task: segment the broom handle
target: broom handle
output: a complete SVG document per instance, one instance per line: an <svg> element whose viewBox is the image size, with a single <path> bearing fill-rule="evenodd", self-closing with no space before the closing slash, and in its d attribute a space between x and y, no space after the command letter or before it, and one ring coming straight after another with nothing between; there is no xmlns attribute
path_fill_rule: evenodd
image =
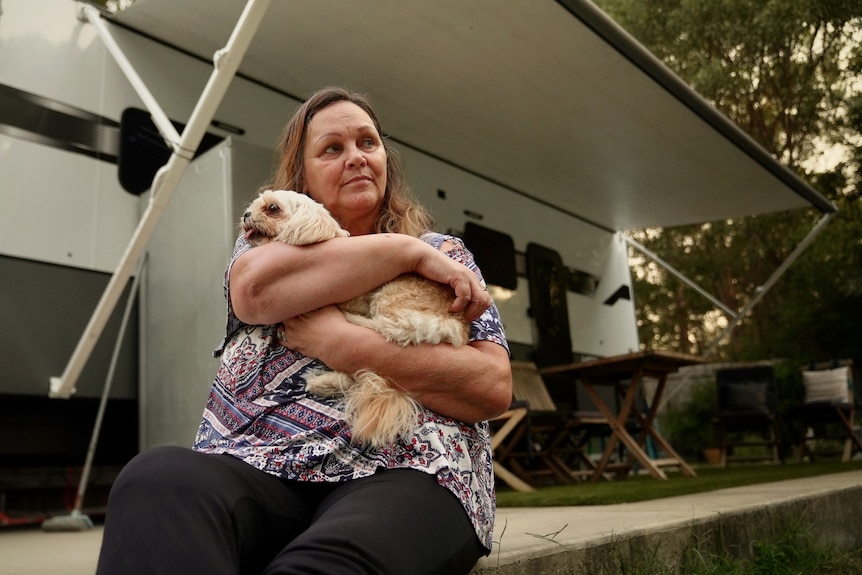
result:
<svg viewBox="0 0 862 575"><path fill-rule="evenodd" d="M84 497L89 479L102 423L112 383L115 370L128 322L134 302L146 255L145 253L139 261L133 279L120 326L106 378L91 437L74 504L73 514L82 512Z"/></svg>

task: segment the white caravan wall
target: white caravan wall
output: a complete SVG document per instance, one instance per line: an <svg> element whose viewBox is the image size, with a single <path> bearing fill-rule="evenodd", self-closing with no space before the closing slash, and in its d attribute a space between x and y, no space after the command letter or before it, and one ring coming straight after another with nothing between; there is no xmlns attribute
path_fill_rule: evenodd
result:
<svg viewBox="0 0 862 575"><path fill-rule="evenodd" d="M113 272L131 236L138 219L138 199L124 192L117 181L116 166L77 154L15 139L0 134L0 254L103 272Z"/></svg>
<svg viewBox="0 0 862 575"><path fill-rule="evenodd" d="M117 179L115 165L0 134L0 254L101 271L112 271L119 260L138 220L138 199L122 191ZM76 18L76 2L69 2L19 1L4 2L0 26L0 83L99 114L103 111L105 74L119 73L113 65L106 66L107 54L93 27L82 25ZM137 100L130 88L114 81L111 91L115 97L129 103Z"/></svg>
<svg viewBox="0 0 862 575"><path fill-rule="evenodd" d="M112 273L133 234L142 210L139 199L121 190L113 164L0 134L0 254ZM0 20L0 83L119 122L123 109L144 106L90 24L77 20L77 3L70 0L4 0ZM111 25L115 38L167 114L174 119L187 120L210 74L212 66ZM246 130L242 140L271 150L285 121L297 102L240 79L235 80L216 117ZM63 230L60 234L37 233L43 230ZM38 225L31 217L38 213Z"/></svg>
<svg viewBox="0 0 862 575"><path fill-rule="evenodd" d="M472 219L484 227L511 234L516 250L523 253L530 241L558 251L565 265L596 276L600 280L596 293L592 296L568 292L568 302L573 350L579 354L602 356L626 353L639 349L633 301L621 299L611 306L602 303L622 285L631 286L630 272L627 261L627 248L621 237L591 225L498 185L408 148L399 147L414 194L434 213L439 231L463 231L465 222L471 220L465 213L481 214L481 220ZM527 344L533 344L532 328L526 312L528 305L527 281L520 276L516 292L508 294L509 300L497 297L509 341ZM575 182L572 189L577 193L594 193L587 190L579 191ZM438 198L438 190L445 191L445 199ZM382 114L385 123L385 110Z"/></svg>
<svg viewBox="0 0 862 575"><path fill-rule="evenodd" d="M401 146L411 184L417 195L436 215L439 231L462 230L466 221L465 210L483 215L479 224L512 235L517 250L523 252L531 241L559 251L566 266L590 273L601 280L594 296L568 293L574 352L590 355L610 355L638 348L633 302L619 299L613 307L601 303L621 285L630 285L625 246L614 235L420 152ZM141 200L120 190L115 165L7 136L0 136L0 175L3 192L0 196L0 254L108 272L113 271L137 224ZM91 26L76 20L76 4L68 0L4 0L0 32L0 82L4 84L118 121L124 107L142 105ZM169 117L182 120L188 117L211 71L210 65L111 25L119 43ZM215 118L245 130L236 140L271 150L283 125L299 103L248 81L236 78ZM498 300L511 341L532 344L532 331L527 311L526 280L520 277L518 291ZM39 216L39 229L60 230L59 234L36 233L33 222L22 216L22 210ZM595 190L580 190L573 181L571 193L596 194ZM394 138L410 142L410 134L392 134ZM380 109L381 121L386 125L386 109ZM439 199L437 190L445 190L446 200ZM269 174L254 175L259 182Z"/></svg>
<svg viewBox="0 0 862 575"><path fill-rule="evenodd" d="M223 290L224 272L238 234L240 213L269 173L272 155L267 149L227 140L196 159L186 171L150 242L148 266L144 275L142 325L141 432L142 449L166 444L191 445L219 362L212 355L225 333L226 305Z"/></svg>
<svg viewBox="0 0 862 575"><path fill-rule="evenodd" d="M573 349L589 355L603 357L637 351L639 346L634 303L633 299L619 299L612 305L603 304L621 286L629 286L630 298L636 297L632 289L627 244L618 232L613 235L605 246L605 251L596 253L598 261L604 264L596 274L600 281L595 294L591 297L569 293L568 300Z"/></svg>

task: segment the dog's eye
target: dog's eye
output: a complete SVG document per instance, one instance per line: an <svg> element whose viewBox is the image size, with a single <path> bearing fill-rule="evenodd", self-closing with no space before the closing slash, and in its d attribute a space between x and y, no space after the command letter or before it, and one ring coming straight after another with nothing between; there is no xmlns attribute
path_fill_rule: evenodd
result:
<svg viewBox="0 0 862 575"><path fill-rule="evenodd" d="M268 207L267 209L270 214L275 214L279 212L280 211L280 207L279 205L275 203L271 203Z"/></svg>

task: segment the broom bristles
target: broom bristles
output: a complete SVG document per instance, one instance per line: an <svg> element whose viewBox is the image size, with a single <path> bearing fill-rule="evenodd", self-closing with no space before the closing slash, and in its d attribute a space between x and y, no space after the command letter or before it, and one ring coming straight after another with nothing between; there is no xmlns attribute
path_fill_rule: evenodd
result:
<svg viewBox="0 0 862 575"><path fill-rule="evenodd" d="M93 522L88 516L77 511L73 511L70 515L52 517L46 520L42 524L42 531L84 531L93 528Z"/></svg>

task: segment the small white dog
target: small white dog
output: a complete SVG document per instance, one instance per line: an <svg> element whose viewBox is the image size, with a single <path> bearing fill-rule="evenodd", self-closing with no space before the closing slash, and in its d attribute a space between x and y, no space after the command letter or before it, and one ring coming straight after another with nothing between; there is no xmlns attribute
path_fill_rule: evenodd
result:
<svg viewBox="0 0 862 575"><path fill-rule="evenodd" d="M449 308L454 298L454 291L448 286L434 282L415 274L405 274L370 292L338 305L346 318L353 323L373 329L391 341L403 346L422 343L449 343L456 346L466 344L470 327L462 315L449 313ZM416 425L420 405L409 394L396 388L384 378L368 370L362 370L352 375L331 371L319 372L307 378L307 391L312 394L327 397L345 396L345 415L353 431L354 442L377 447L389 444ZM321 204L298 192L283 190L265 190L251 203L241 219L241 225L250 243L260 245L275 240L294 245L306 245L349 235Z"/></svg>

